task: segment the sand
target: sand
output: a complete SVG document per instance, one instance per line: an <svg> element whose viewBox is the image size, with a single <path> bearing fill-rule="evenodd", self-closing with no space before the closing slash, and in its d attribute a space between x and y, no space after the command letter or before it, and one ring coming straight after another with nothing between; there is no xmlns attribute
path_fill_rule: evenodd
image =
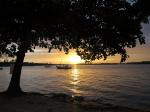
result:
<svg viewBox="0 0 150 112"><path fill-rule="evenodd" d="M4 97L1 93L0 96L0 112L145 112L147 111L133 109L125 107L115 106L111 104L106 104L96 101L88 100L90 101L84 100L84 98L79 96L77 97L72 97L68 95L64 94L54 94L44 95L36 93L26 93L28 94L16 97Z"/></svg>

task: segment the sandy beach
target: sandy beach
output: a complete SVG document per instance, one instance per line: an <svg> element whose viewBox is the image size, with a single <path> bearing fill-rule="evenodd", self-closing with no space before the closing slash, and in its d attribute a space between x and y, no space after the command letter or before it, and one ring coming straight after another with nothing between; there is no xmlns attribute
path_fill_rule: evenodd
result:
<svg viewBox="0 0 150 112"><path fill-rule="evenodd" d="M1 94L0 97L0 112L147 112L143 110L130 109L132 108L116 106L111 104L105 103L100 102L100 101L84 100L84 98L80 96L72 97L68 95L64 94L54 94L44 95L36 93L28 93L26 94L21 96L15 97L5 97L5 96Z"/></svg>

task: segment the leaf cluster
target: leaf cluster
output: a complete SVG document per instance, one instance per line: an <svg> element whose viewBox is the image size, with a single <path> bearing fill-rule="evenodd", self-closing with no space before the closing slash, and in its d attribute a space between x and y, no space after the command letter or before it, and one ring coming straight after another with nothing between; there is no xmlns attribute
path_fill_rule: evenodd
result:
<svg viewBox="0 0 150 112"><path fill-rule="evenodd" d="M96 59L100 59L102 58L107 59L107 57L117 54L121 54L121 62L125 61L128 56L125 48L132 48L136 46L138 40L140 44L145 44L145 39L141 30L141 23L146 21L150 11L148 9L147 2L144 2L144 0L137 0L132 4L126 0L56 0L58 1L52 0L1 0L0 3L0 55L5 53L11 56L16 55L17 50L22 50L26 52L31 51L37 46L47 48L51 51L51 49L55 49L64 50L66 54L69 52L69 49L76 49L77 54L83 59L87 61L91 61ZM8 45L12 46L8 51ZM14 42L16 44L10 44Z"/></svg>

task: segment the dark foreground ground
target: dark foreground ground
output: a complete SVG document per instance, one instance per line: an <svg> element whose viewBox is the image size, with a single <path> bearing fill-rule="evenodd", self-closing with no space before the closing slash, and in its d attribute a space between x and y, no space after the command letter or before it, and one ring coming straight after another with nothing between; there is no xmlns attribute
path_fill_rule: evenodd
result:
<svg viewBox="0 0 150 112"><path fill-rule="evenodd" d="M84 98L82 97L72 97L68 95L64 94L54 94L44 95L36 93L26 93L28 94L16 97L6 97L2 94L0 94L0 112L148 112L148 111L132 109L130 108L117 106L110 104L106 103L102 103L100 99L96 101L88 100L84 100Z"/></svg>

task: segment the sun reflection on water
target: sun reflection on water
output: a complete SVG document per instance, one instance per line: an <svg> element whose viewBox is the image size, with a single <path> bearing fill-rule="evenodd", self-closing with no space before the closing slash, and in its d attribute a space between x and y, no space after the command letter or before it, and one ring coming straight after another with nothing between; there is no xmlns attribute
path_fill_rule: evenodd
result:
<svg viewBox="0 0 150 112"><path fill-rule="evenodd" d="M75 68L71 70L71 75L70 73L71 77L71 84L75 85L73 86L78 85L79 79L78 80L79 76L79 70Z"/></svg>
<svg viewBox="0 0 150 112"><path fill-rule="evenodd" d="M75 68L73 68L72 70L71 68L70 75L70 83L72 86L70 90L74 93L76 94L80 94L81 92L79 89L79 82L80 84L79 75L79 69Z"/></svg>

